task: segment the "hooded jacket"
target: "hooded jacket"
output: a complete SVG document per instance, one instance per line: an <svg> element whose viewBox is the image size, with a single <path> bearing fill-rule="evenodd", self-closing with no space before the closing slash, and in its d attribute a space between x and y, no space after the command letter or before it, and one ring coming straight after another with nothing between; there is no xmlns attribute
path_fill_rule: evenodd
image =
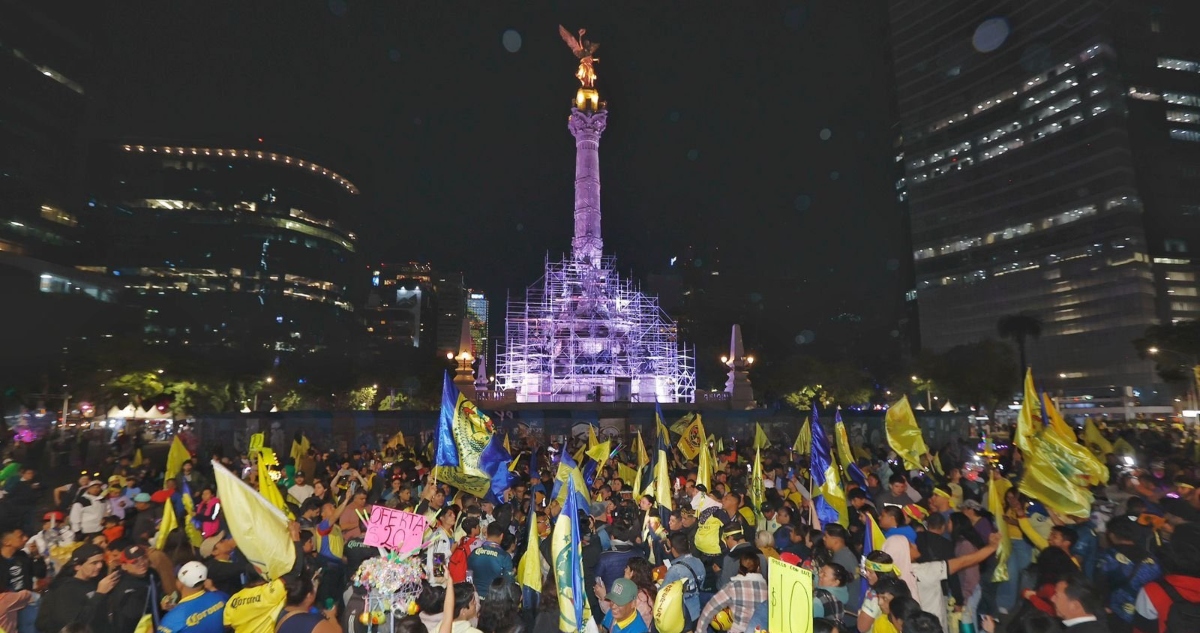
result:
<svg viewBox="0 0 1200 633"><path fill-rule="evenodd" d="M94 495L84 492L78 498L71 508L70 515L70 524L73 531L77 533L88 534L100 533L103 529L103 519L107 515L109 506L102 495Z"/></svg>
<svg viewBox="0 0 1200 633"><path fill-rule="evenodd" d="M1160 585L1162 583L1169 583L1181 597L1190 602L1200 603L1200 577L1174 574L1168 574L1157 581L1148 583L1142 588L1137 597L1133 626L1138 633L1165 633L1167 620L1172 601Z"/></svg>

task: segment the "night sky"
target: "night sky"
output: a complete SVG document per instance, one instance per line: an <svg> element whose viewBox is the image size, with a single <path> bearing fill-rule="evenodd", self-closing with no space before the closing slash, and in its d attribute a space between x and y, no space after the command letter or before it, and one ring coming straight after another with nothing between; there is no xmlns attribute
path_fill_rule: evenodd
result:
<svg viewBox="0 0 1200 633"><path fill-rule="evenodd" d="M485 290L496 303L540 277L543 256L568 250L572 228L574 145L565 123L576 88L575 59L556 33L560 23L599 42L598 86L611 111L601 150L605 248L638 277L663 270L689 244L703 254L719 247L723 279L744 288L728 308L759 344L780 340L795 350L794 336L807 329L821 342L840 329L830 321L844 312L862 317L859 334L871 346L895 341L907 240L893 192L893 139L885 6L883 2L621 2L330 0L167 2L142 0L107 4L97 29L90 137L104 139L127 136L251 143L255 137L299 149L353 180L364 192L342 220L360 235L369 261L430 260L439 268L464 270L468 285Z"/></svg>

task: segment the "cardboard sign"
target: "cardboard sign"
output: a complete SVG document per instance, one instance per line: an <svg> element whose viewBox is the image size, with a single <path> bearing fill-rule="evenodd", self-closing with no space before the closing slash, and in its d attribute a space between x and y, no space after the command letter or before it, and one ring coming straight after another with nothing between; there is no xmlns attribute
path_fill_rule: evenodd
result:
<svg viewBox="0 0 1200 633"><path fill-rule="evenodd" d="M769 591L768 616L768 632L773 633L811 633L813 628L813 579L810 571L777 559L769 559L768 587Z"/></svg>
<svg viewBox="0 0 1200 633"><path fill-rule="evenodd" d="M418 550L421 546L428 522L425 516L376 505L371 507L363 544L402 553Z"/></svg>

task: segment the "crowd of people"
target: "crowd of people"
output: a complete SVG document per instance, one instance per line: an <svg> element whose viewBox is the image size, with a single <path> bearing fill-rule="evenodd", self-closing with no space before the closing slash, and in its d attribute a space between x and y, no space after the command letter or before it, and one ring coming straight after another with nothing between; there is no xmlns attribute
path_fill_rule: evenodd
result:
<svg viewBox="0 0 1200 633"><path fill-rule="evenodd" d="M807 456L788 440L756 451L743 442L714 448L708 477L675 446L665 454L672 498L668 504L653 492L635 450L620 448L586 477L585 503L577 515L584 594L595 627L614 633L664 633L768 630L768 559L785 561L812 572L813 598L811 616L815 633L927 633L964 631L1163 633L1200 630L1200 500L1194 435L1162 425L1106 431L1109 440L1121 438L1131 454L1107 453L1108 479L1091 487L1095 500L1090 517L1065 516L1022 492L1023 455L1013 446L980 457L978 440L960 437L937 449L938 468L907 470L887 446L855 447L861 478L845 478L846 516L822 524ZM323 633L387 631L409 633L550 633L560 630L560 605L551 537L566 499L558 462L589 445L585 437L538 447L533 438L512 438L513 463L506 488L477 498L437 480L431 447L409 440L337 454L314 447L283 460L276 485L294 519L288 528L297 561L287 574L267 574L259 561L248 560L229 531L208 458L214 458L257 488L259 474L248 458L211 447L170 477L149 458L136 463L129 444L114 449L101 468L56 489L43 488L35 467L8 466L0 542L0 633L220 633ZM374 505L421 514L429 521L420 556L424 579L410 611L377 617L356 577L364 562L388 554L367 544L364 518ZM534 591L517 577L518 562L529 547L541 553L540 586ZM989 487L1004 486L1003 514L989 513ZM659 595L678 584L682 591L674 602ZM163 530L168 513L180 528Z"/></svg>

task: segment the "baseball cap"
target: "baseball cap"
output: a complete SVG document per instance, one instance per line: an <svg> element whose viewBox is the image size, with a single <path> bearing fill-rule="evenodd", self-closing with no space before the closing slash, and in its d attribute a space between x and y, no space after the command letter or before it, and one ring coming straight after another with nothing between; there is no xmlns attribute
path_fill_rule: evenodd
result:
<svg viewBox="0 0 1200 633"><path fill-rule="evenodd" d="M135 545L124 549L121 553L121 561L123 564L132 563L149 555L145 547Z"/></svg>
<svg viewBox="0 0 1200 633"><path fill-rule="evenodd" d="M607 595L607 599L616 605L621 606L627 605L636 598L638 591L636 584L631 580L624 578L618 578L613 583L611 589Z"/></svg>
<svg viewBox="0 0 1200 633"><path fill-rule="evenodd" d="M152 499L150 494L142 492L135 495L133 499L135 503L150 503Z"/></svg>
<svg viewBox="0 0 1200 633"><path fill-rule="evenodd" d="M95 486L105 486L104 482L98 479L91 479L85 487L88 488Z"/></svg>
<svg viewBox="0 0 1200 633"><path fill-rule="evenodd" d="M199 553L202 558L207 558L211 556L212 552L216 545L225 539L225 531L222 530L203 541L199 549Z"/></svg>
<svg viewBox="0 0 1200 633"><path fill-rule="evenodd" d="M208 579L208 571L206 567L203 563L196 561L192 561L183 565L177 575L177 578L180 583L189 588L195 588L203 584Z"/></svg>
<svg viewBox="0 0 1200 633"><path fill-rule="evenodd" d="M966 500L960 505L961 509L968 509L976 511L976 512L983 511L983 507L978 501L974 500Z"/></svg>
<svg viewBox="0 0 1200 633"><path fill-rule="evenodd" d="M65 516L63 512L59 511L48 511L43 516L43 521L49 521L53 520L58 523L65 521Z"/></svg>

